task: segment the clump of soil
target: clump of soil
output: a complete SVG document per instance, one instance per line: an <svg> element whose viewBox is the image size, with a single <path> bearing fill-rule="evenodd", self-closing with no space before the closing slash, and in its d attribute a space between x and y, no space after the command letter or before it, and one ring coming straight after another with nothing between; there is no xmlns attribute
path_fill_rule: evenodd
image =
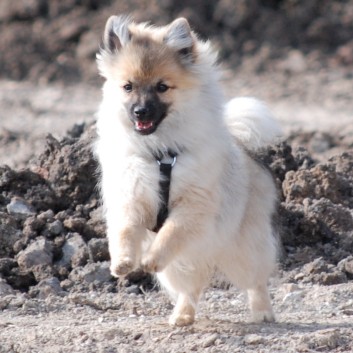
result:
<svg viewBox="0 0 353 353"><path fill-rule="evenodd" d="M109 272L109 257L101 206L97 192L97 165L92 153L92 144L95 134L94 125L76 125L60 142L49 134L44 152L35 160L31 168L17 171L5 166L0 167L0 275L5 282L9 291L15 289L26 292L33 296L44 297L52 293L83 291L94 288L110 292L118 290ZM302 147L293 150L287 143L283 142L262 152L259 157L272 171L279 189L279 208L277 223L282 246L281 265L288 280L295 282L312 282L326 284L343 283L353 278L352 262L353 240L353 150L348 150L323 162L318 162ZM151 279L143 273L134 273L125 284L137 293L151 285Z"/></svg>

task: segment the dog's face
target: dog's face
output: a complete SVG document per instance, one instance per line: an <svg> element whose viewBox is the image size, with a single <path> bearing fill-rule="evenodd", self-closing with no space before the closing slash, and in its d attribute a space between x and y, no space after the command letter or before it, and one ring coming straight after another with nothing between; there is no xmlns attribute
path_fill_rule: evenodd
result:
<svg viewBox="0 0 353 353"><path fill-rule="evenodd" d="M122 87L126 96L125 107L133 124L135 131L143 135L152 134L167 115L171 104L165 96L167 96L166 91L172 88L162 81L156 82L141 83L136 80L130 79Z"/></svg>
<svg viewBox="0 0 353 353"><path fill-rule="evenodd" d="M149 135L155 132L161 123L168 117L175 107L178 93L190 87L194 84L193 74L189 70L195 59L194 38L186 19L179 19L173 22L168 27L154 28L143 25L136 25L127 18L112 16L107 23L104 38L104 49L98 57L98 65L102 75L108 79L117 83L117 98L124 106L130 122L129 126L141 135Z"/></svg>

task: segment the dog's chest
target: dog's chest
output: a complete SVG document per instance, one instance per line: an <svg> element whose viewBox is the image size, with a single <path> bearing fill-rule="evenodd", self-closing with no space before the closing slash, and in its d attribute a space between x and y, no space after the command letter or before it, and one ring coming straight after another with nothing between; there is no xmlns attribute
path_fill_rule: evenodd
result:
<svg viewBox="0 0 353 353"><path fill-rule="evenodd" d="M176 179L176 173L178 169L174 160L163 159L164 160L154 160L146 162L138 161L138 163L131 163L127 169L124 177L125 183L129 184L131 202L137 202L144 206L148 219L148 223L156 224L160 227L170 211L170 206L177 197L178 183Z"/></svg>

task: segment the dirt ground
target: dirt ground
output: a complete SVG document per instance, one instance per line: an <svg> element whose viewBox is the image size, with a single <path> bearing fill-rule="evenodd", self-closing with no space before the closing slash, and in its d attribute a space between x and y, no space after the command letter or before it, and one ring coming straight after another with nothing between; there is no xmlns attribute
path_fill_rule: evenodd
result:
<svg viewBox="0 0 353 353"><path fill-rule="evenodd" d="M10 0L0 4L0 28L4 35L0 42L3 53L15 39L13 50L0 57L0 353L48 353L229 352L353 352L353 45L352 38L353 1L330 1L295 2L287 0L237 2L223 0L201 8L202 1L192 0L187 8L181 3L153 1L146 11L134 11L138 19L146 17L164 22L179 15L189 16L193 25L216 40L224 59L224 91L227 96L255 96L265 101L283 126L285 143L271 147L261 158L273 171L279 190L279 219L281 246L278 269L271 280L270 289L277 321L273 323L250 324L245 293L213 281L201 300L195 324L184 328L173 328L167 324L173 305L146 274L138 273L124 281L117 281L110 276L105 230L95 186L95 164L90 153L96 111L102 96L93 59L104 20L113 12L126 11L142 1L83 1L67 0L46 2L31 0L25 8ZM255 26L248 25L252 16L259 16ZM21 50L29 51L15 61ZM38 51L42 40L48 44Z"/></svg>
<svg viewBox="0 0 353 353"><path fill-rule="evenodd" d="M162 293L151 292L141 295L123 293L106 295L95 292L69 295L65 297L49 297L45 300L29 300L21 296L11 297L11 301L1 315L0 352L107 352L162 352L309 352L352 352L353 347L352 320L353 305L352 296L352 283L325 287L314 285L298 286L286 284L274 285L271 290L277 317L277 323L259 325L248 323L244 295L234 290L209 289L205 294L205 298L200 306L196 323L190 327L182 328L170 328L166 322L166 317L170 312L170 305Z"/></svg>
<svg viewBox="0 0 353 353"><path fill-rule="evenodd" d="M167 325L167 319L172 307L166 296L160 292L140 289L139 284L120 288L112 292L96 290L94 286L82 291L49 292L41 297L11 289L2 291L0 301L0 352L182 352L351 352L353 348L353 281L329 285L300 282L306 259L287 270L282 263L270 286L277 319L277 323L257 325L249 323L245 295L235 289L209 288L200 305L196 324L187 328L172 328ZM74 124L93 121L95 112L100 99L100 89L82 84L68 87L59 85L36 86L31 83L3 81L0 85L1 96L0 103L2 115L1 126L1 164L6 163L15 168L25 167L28 160L44 149L44 136L48 133L62 137ZM248 77L237 74L232 80L228 71L224 86L232 93L257 95L266 100L281 122L288 137L295 131L321 131L346 136L352 133L353 112L352 93L346 89L353 86L353 80L345 77L330 82L329 77L340 73L328 72L318 75L307 72L290 80L280 75L274 80L273 75ZM324 159L343 150L342 146L321 151L319 146L317 155ZM322 82L327 80L325 87Z"/></svg>

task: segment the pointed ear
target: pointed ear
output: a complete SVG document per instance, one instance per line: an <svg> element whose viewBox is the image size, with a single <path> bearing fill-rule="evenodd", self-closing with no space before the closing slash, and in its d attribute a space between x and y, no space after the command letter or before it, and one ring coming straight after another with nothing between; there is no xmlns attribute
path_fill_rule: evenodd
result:
<svg viewBox="0 0 353 353"><path fill-rule="evenodd" d="M128 27L131 22L131 18L127 16L111 16L107 21L105 28L103 40L104 49L110 52L119 51L125 45L129 42L131 38L131 34Z"/></svg>
<svg viewBox="0 0 353 353"><path fill-rule="evenodd" d="M193 62L193 54L194 40L188 21L184 18L178 18L169 25L165 37L164 35L164 40L165 44L177 51L180 57L184 63L189 63Z"/></svg>

